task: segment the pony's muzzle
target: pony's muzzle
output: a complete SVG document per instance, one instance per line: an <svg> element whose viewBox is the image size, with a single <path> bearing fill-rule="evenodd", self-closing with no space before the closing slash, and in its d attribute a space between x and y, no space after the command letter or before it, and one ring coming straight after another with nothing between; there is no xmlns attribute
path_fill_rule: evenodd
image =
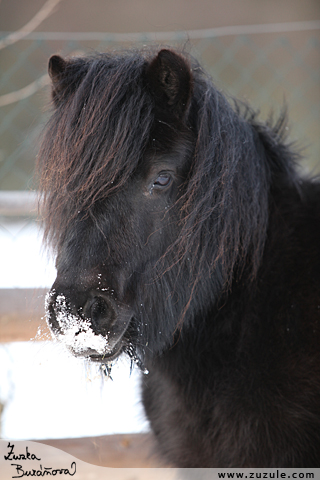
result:
<svg viewBox="0 0 320 480"><path fill-rule="evenodd" d="M46 315L48 324L52 332L56 338L64 343L75 355L89 357L96 361L115 357L120 354L125 345L124 336L130 322L132 316L131 311L128 307L121 305L112 297L99 291L94 291L83 293L67 292L53 288L48 294L46 302Z"/></svg>

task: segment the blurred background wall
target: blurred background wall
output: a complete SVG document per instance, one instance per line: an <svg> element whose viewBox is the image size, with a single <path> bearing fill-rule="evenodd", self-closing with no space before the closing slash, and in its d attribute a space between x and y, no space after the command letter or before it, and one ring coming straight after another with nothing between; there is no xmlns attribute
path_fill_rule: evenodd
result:
<svg viewBox="0 0 320 480"><path fill-rule="evenodd" d="M79 399L83 396L75 386L75 376L57 362L57 357L66 358L38 345L36 354L27 341L36 335L38 324L42 324L44 288L50 285L54 277L54 266L40 255L40 244L33 191L37 188L33 176L39 134L50 112L48 78L46 73L48 59L53 52L65 55L86 53L96 49L102 51L149 44L182 45L205 65L219 88L248 102L254 107L260 109L262 118L266 118L272 110L279 115L285 101L288 106L290 125L290 138L303 148L305 156L301 168L320 173L320 0L0 0L0 357L0 412L3 403L4 434L26 438L98 434L91 425L99 423L92 417L90 431L82 415L81 423L73 401L67 406L67 397ZM112 424L112 432L139 429L136 424L129 426L130 412L123 427ZM51 424L46 413L32 416L29 411L39 412L43 403L50 412ZM111 433L107 418L98 433ZM127 405L120 404L122 411L132 412ZM58 397L63 382L64 398ZM46 391L41 386L49 378ZM47 337L38 334L37 339L42 341ZM93 408L101 418L99 406ZM37 416L42 428L35 426ZM106 403L101 403L101 409L106 411ZM69 387L78 393L73 397ZM134 395L133 406L138 401ZM79 404L80 411L86 408Z"/></svg>

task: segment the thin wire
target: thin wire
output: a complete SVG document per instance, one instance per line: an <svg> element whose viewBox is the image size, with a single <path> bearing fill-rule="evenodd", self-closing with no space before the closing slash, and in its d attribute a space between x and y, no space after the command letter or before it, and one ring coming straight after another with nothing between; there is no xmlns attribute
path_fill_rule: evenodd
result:
<svg viewBox="0 0 320 480"><path fill-rule="evenodd" d="M61 2L61 0L48 0L29 22L20 29L16 31L11 33L4 38L0 40L0 50L24 38L34 31L53 11L57 4Z"/></svg>
<svg viewBox="0 0 320 480"><path fill-rule="evenodd" d="M203 39L213 37L220 37L234 35L266 34L269 33L284 33L301 31L320 30L320 20L311 20L309 21L303 21L263 24L243 25L227 26L205 29L199 29L180 31L152 32L113 33L109 32L34 32L26 33L25 37L31 40L41 40L56 41L63 40L70 41L85 40L89 41L100 40L121 42L146 40L165 41L175 39Z"/></svg>

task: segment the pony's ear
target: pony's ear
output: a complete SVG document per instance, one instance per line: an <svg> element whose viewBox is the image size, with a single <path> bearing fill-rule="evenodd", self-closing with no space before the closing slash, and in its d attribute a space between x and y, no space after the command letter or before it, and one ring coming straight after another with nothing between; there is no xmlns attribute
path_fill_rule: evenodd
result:
<svg viewBox="0 0 320 480"><path fill-rule="evenodd" d="M66 67L67 63L61 56L58 55L54 55L50 57L48 65L48 71L49 75L53 82L54 82L59 79L59 78L64 71Z"/></svg>
<svg viewBox="0 0 320 480"><path fill-rule="evenodd" d="M67 65L67 61L62 58L62 57L58 55L54 55L50 57L48 65L48 72L50 77L52 81L52 94L53 100L56 100L57 95L60 93L61 87L61 79L65 70Z"/></svg>
<svg viewBox="0 0 320 480"><path fill-rule="evenodd" d="M163 48L151 62L146 69L147 80L156 98L157 102L160 106L165 106L182 119L184 117L189 105L193 88L193 83L191 69L186 60L175 52Z"/></svg>

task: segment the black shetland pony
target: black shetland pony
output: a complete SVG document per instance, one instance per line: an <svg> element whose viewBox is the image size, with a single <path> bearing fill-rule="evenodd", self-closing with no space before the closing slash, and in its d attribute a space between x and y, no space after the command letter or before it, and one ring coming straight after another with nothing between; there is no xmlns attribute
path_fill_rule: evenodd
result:
<svg viewBox="0 0 320 480"><path fill-rule="evenodd" d="M44 135L39 157L39 170L45 221L45 238L57 251L57 278L47 298L47 318L52 331L75 354L99 362L106 371L119 354L127 354L149 373L143 377L143 403L161 451L170 464L181 467L320 467L320 186L314 181L300 178L295 171L296 156L285 142L286 124L284 116L276 123L260 123L255 112L237 102L231 107L195 60L168 49L158 51L146 50L69 59L53 56L49 62L54 110Z"/></svg>

